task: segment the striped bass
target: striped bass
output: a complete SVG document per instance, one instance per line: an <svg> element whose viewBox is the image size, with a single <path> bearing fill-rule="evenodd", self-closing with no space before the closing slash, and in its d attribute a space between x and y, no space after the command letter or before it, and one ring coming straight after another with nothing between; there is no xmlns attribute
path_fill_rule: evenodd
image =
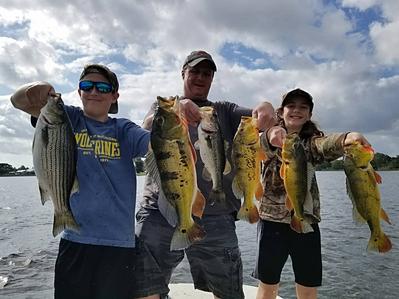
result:
<svg viewBox="0 0 399 299"><path fill-rule="evenodd" d="M291 228L298 233L314 232L310 224L309 220L305 217L304 208L305 202L311 203L313 202L310 191L312 178L313 178L315 170L312 164L307 161L305 149L297 133L292 133L287 135L283 143L282 150L282 164L280 169L280 173L283 180L287 196L286 204L288 209L293 212L291 219Z"/></svg>
<svg viewBox="0 0 399 299"><path fill-rule="evenodd" d="M261 149L259 131L256 126L257 119L248 116L242 116L238 129L233 139L232 154L232 160L237 172L233 180L232 189L235 196L240 199L244 198L243 202L239 211L237 217L250 223L256 223L259 219L259 213L255 203L254 199L260 200L263 194L263 189L260 178L261 176L261 160L265 160L265 154Z"/></svg>
<svg viewBox="0 0 399 299"><path fill-rule="evenodd" d="M188 126L180 111L178 97L162 98L164 97L157 97L158 106L155 112L152 125L151 136L151 148L146 160L147 171L160 188L158 203L161 212L169 223L175 223L171 215L177 215L177 219L176 228L171 241L170 250L177 250L186 248L196 241L202 240L205 236L205 232L201 226L194 222L192 214L201 218L205 205L205 200L202 194L197 187L197 181L195 165L196 159L195 151L191 142L188 130ZM165 210L160 207L166 206Z"/></svg>
<svg viewBox="0 0 399 299"><path fill-rule="evenodd" d="M370 163L374 156L374 150L370 147L364 146L357 142L346 146L345 145L344 165L344 169L346 176L347 192L353 204L353 217L356 222L361 223L367 222L370 229L371 233L367 249L372 251L385 252L389 251L392 247L390 239L386 236L381 227L380 218L390 223L388 216L381 206L381 198L378 186L382 181L380 176L373 168Z"/></svg>
<svg viewBox="0 0 399 299"><path fill-rule="evenodd" d="M78 184L76 174L76 146L75 139L69 119L64 109L64 105L59 93L55 96L49 96L47 103L42 109L36 125L32 149L34 169L37 177L42 204L49 200L52 201L54 209L53 236L56 236L66 228L72 229L78 231L79 227L74 218L70 209L69 201L71 194L78 191Z"/></svg>
<svg viewBox="0 0 399 299"><path fill-rule="evenodd" d="M212 189L209 195L209 200L224 201L226 197L224 192L223 181L223 175L228 174L231 170L230 164L226 158L227 143L223 138L216 114L213 107L209 106L201 107L200 106L201 120L198 126L198 140L195 144L196 149L199 149L201 159L204 164L203 173L202 175L205 180L212 181Z"/></svg>

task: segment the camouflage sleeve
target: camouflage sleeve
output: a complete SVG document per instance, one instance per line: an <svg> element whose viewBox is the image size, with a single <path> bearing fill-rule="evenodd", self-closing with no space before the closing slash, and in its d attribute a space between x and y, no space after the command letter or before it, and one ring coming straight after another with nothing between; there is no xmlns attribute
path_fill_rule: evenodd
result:
<svg viewBox="0 0 399 299"><path fill-rule="evenodd" d="M310 149L314 162L320 163L324 161L332 161L344 155L343 143L347 133L333 133L328 135L320 137L318 136L312 137L310 141Z"/></svg>
<svg viewBox="0 0 399 299"><path fill-rule="evenodd" d="M260 137L260 142L262 147L265 152L268 159L270 159L274 157L278 154L278 148L275 147L270 144L267 138L267 131L265 132L263 132Z"/></svg>

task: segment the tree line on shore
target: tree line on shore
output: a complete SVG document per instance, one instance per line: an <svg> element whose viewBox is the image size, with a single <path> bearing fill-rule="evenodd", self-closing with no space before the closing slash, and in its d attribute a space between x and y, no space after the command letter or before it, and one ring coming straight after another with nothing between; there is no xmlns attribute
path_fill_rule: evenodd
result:
<svg viewBox="0 0 399 299"><path fill-rule="evenodd" d="M380 153L376 153L373 160L370 162L375 170L399 170L399 154L395 157L391 157L387 155ZM0 163L0 176L13 176L17 175L19 176L34 175L34 171L31 169L23 165L17 168L7 163ZM339 159L331 162L325 162L317 166L316 170L343 170L343 159ZM143 159L134 159L135 166L138 173L145 173L145 167Z"/></svg>
<svg viewBox="0 0 399 299"><path fill-rule="evenodd" d="M371 162L371 164L375 170L385 171L388 170L399 170L399 154L395 157L391 157L387 155L380 153L375 153L374 158ZM343 159L338 159L331 162L325 162L321 164L316 167L316 170L343 170Z"/></svg>

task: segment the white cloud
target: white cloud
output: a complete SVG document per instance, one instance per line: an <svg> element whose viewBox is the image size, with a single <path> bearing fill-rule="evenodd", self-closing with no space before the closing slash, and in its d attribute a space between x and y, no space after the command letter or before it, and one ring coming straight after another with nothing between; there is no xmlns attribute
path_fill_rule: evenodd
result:
<svg viewBox="0 0 399 299"><path fill-rule="evenodd" d="M129 0L99 1L54 1L22 0L18 1L4 0L0 5L0 116L0 140L21 147L20 154L29 157L32 132L27 115L16 110L9 105L9 95L18 86L29 81L46 80L62 93L65 103L80 106L76 85L83 65L89 62L97 62L109 65L118 75L120 82L119 117L141 120L157 95L173 95L182 93L181 66L187 54L196 49L205 49L212 54L218 67L210 95L213 100L230 100L249 107L262 100L269 100L276 106L280 104L281 95L291 88L300 87L311 92L315 99L314 118L325 132L355 130L363 132L377 143L375 147L389 154L397 154L398 142L398 73L399 55L398 49L399 0L345 0L340 3L343 7L357 10L360 18L367 9L378 9L381 18L362 30L357 31L353 17L349 18L346 11L333 3L311 0L279 0L242 2L225 0L133 1ZM2 148L2 157L18 157L12 146ZM251 50L257 53L255 58Z"/></svg>
<svg viewBox="0 0 399 299"><path fill-rule="evenodd" d="M342 0L342 5L345 7L355 7L361 10L365 10L376 5L381 3L381 0Z"/></svg>
<svg viewBox="0 0 399 299"><path fill-rule="evenodd" d="M398 37L399 29L399 18L398 21L385 24L373 24L370 29L370 34L372 38L375 45L377 58L382 63L388 65L399 65L399 51L394 51L393 49L399 49L399 41Z"/></svg>

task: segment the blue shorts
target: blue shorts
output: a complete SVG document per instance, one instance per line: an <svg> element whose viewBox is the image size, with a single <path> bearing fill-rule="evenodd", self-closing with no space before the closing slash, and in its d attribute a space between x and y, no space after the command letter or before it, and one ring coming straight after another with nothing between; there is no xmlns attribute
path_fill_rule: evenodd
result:
<svg viewBox="0 0 399 299"><path fill-rule="evenodd" d="M151 271L155 269L148 269L148 261L142 257L147 256L145 247L140 242L136 242L136 248L127 248L107 246L83 244L61 239L55 267L55 280L54 282L56 299L84 299L88 298L105 299L113 298L124 299L129 299L146 296L145 290L138 290L137 286L143 278L141 278L142 271ZM156 276L154 275L154 282L158 284L162 290L161 281L156 281ZM164 292L168 287L164 285ZM161 277L160 272L158 277Z"/></svg>
<svg viewBox="0 0 399 299"><path fill-rule="evenodd" d="M314 232L305 234L297 233L291 229L289 224L261 220L258 224L258 250L256 267L253 276L266 284L276 284L280 282L281 272L289 256L291 257L293 269L295 277L295 282L303 286L310 287L316 287L321 286L322 280L322 269L321 250L320 233L318 224L312 224Z"/></svg>
<svg viewBox="0 0 399 299"><path fill-rule="evenodd" d="M151 253L152 257L156 262L164 277L164 283L169 284L172 272L183 259L185 252L190 266L191 273L195 288L212 293L220 298L227 299L240 299L244 298L242 283L243 283L241 254L238 246L238 242L235 230L235 220L233 215L205 216L201 219L195 219L196 222L203 226L207 234L203 240L196 242L185 250L170 251L170 243L174 230L167 222L158 210L147 210L141 209L137 215L137 220L136 233L138 238L142 240ZM151 274L143 273L142 275L147 277L141 287L146 289L150 285L155 289L155 285L151 278ZM160 284L158 294L162 294L162 286Z"/></svg>

